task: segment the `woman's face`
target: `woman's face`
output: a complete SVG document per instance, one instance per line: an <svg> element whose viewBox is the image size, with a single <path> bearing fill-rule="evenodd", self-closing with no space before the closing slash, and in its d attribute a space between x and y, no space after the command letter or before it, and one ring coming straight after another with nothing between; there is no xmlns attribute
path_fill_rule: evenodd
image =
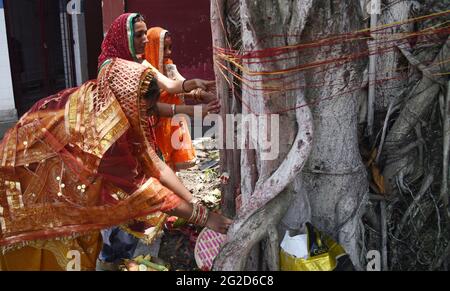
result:
<svg viewBox="0 0 450 291"><path fill-rule="evenodd" d="M172 57L172 40L170 35L166 35L164 39L164 59L171 59Z"/></svg>
<svg viewBox="0 0 450 291"><path fill-rule="evenodd" d="M143 54L145 50L145 46L148 41L147 36L147 27L145 23L146 22L141 21L134 23L134 46L136 54Z"/></svg>

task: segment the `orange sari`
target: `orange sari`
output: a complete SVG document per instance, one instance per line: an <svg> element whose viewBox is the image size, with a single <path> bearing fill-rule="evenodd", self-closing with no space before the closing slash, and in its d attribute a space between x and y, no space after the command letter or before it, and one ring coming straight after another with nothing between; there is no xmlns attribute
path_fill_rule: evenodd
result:
<svg viewBox="0 0 450 291"><path fill-rule="evenodd" d="M0 145L0 253L15 250L22 253L9 253L0 256L0 269L14 269L19 257L31 256L26 269L55 268L64 269L71 258L67 256L67 250L81 250L81 269L93 269L98 252L98 230L117 225L126 224L135 219L145 221L148 215L161 211L170 211L180 203L180 198L161 184L158 179L163 165L153 150L149 124L146 114L147 106L143 96L147 94L154 79L152 71L139 64L119 59L114 59L103 67L97 81L89 81L76 90L70 90L63 108L48 108L43 106L36 111L25 114L13 128L8 131ZM126 136L128 152L131 178L116 178L102 166L118 158L107 154ZM24 247L31 247L45 252L35 253Z"/></svg>
<svg viewBox="0 0 450 291"><path fill-rule="evenodd" d="M196 157L195 149L193 147L189 130L186 120L182 117L175 126L172 118L159 118L158 122L155 129L157 144L163 155L166 163L174 170L186 169L195 165ZM164 39L167 31L159 27L153 27L148 30L147 37L149 41L146 46L145 53L145 58L150 64L161 72L168 72L167 67L174 67L172 60L164 60ZM162 91L160 95L159 101L163 103L179 105L184 104L184 100L179 96ZM175 79L175 77L168 75L169 78ZM175 145L173 141L176 141Z"/></svg>

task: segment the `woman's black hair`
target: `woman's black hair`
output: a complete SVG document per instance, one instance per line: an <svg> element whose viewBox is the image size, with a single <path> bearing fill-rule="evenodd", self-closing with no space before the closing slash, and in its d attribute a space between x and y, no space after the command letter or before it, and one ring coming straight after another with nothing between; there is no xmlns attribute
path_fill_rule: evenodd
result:
<svg viewBox="0 0 450 291"><path fill-rule="evenodd" d="M147 100L152 101L156 101L159 99L160 93L160 89L157 83L157 79L153 78L150 83L149 88L147 92L143 97ZM150 116L156 116L157 121L155 123L155 127L158 123L160 118L159 110L158 112L157 106L157 102L150 102L154 104L153 105L147 109L147 115Z"/></svg>
<svg viewBox="0 0 450 291"><path fill-rule="evenodd" d="M145 18L140 14L138 14L138 15L134 17L132 22L134 26L135 23L145 21Z"/></svg>

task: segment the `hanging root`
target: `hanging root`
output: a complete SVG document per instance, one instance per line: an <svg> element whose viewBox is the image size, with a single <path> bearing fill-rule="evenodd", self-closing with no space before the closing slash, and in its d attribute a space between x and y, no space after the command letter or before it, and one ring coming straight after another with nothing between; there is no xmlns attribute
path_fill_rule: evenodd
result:
<svg viewBox="0 0 450 291"><path fill-rule="evenodd" d="M444 110L443 121L444 119L443 128L443 160L442 181L440 193L440 198L444 203L444 205L447 209L447 214L450 218L450 212L448 211L449 201L448 185L449 165L449 160L450 138L450 95L450 80L447 86L447 92L446 97L444 103Z"/></svg>
<svg viewBox="0 0 450 291"><path fill-rule="evenodd" d="M249 201L240 208L237 218L231 226L228 232L228 241L225 245L214 263L214 270L243 270L249 252L254 245L267 235L268 231L274 232L273 228L281 219L289 205L290 201L287 197L277 196L280 193L290 184L302 169L309 156L312 146L312 136L313 132L312 123L312 115L308 106L297 109L296 113L298 128L297 136L288 154L277 170L265 181L257 186ZM275 252L273 244L270 249L272 253ZM269 267L277 267L272 262ZM302 102L303 98L299 98L298 102ZM276 259L268 259L273 262ZM292 191L283 191L289 193Z"/></svg>

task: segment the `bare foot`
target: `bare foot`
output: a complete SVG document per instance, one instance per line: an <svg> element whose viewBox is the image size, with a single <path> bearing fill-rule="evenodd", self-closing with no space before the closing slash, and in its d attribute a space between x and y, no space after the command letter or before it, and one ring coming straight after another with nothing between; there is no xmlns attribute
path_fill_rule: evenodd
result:
<svg viewBox="0 0 450 291"><path fill-rule="evenodd" d="M232 220L214 212L210 212L206 225L209 228L220 233L225 234L227 233L229 227L233 222Z"/></svg>

